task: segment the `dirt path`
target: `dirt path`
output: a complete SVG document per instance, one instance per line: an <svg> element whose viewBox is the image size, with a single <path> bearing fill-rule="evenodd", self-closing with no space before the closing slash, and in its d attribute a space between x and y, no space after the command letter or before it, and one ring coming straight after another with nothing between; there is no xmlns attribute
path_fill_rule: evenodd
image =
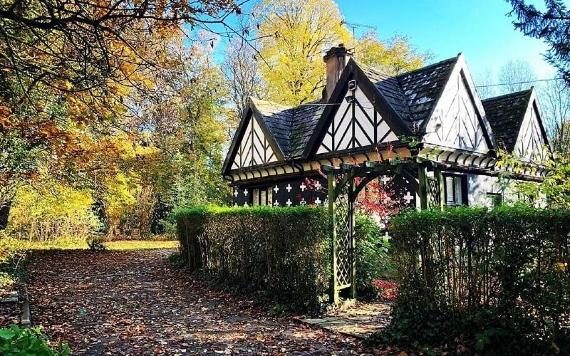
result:
<svg viewBox="0 0 570 356"><path fill-rule="evenodd" d="M228 354L232 353L275 354L348 354L377 353L363 347L359 341L345 336L305 326L287 318L273 318L249 301L209 289L205 284L190 277L185 272L171 268L166 258L171 250L107 252L93 254L86 251L34 251L29 268L33 279L29 289L32 299L32 322L43 327L53 340L65 340L71 345L74 354L110 355L125 354Z"/></svg>

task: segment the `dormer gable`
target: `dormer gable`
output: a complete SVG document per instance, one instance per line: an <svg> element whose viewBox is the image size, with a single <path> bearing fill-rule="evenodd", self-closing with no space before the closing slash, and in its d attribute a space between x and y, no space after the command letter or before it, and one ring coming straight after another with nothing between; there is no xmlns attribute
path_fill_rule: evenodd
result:
<svg viewBox="0 0 570 356"><path fill-rule="evenodd" d="M285 159L282 150L274 136L268 127L259 110L252 99L244 115L233 139L224 163L223 171L225 175L232 170L240 170L272 163Z"/></svg>
<svg viewBox="0 0 570 356"><path fill-rule="evenodd" d="M503 95L487 99L483 101L487 116L497 139L497 143L499 148L526 161L538 162L542 161L547 157L551 150L541 115L535 89L530 87L530 89Z"/></svg>
<svg viewBox="0 0 570 356"><path fill-rule="evenodd" d="M535 90L531 87L531 92L527 107L520 126L515 145L513 150L513 154L525 161L539 163L547 159L550 152L550 148L548 139L541 116Z"/></svg>
<svg viewBox="0 0 570 356"><path fill-rule="evenodd" d="M409 135L410 131L398 114L355 60L351 58L346 65L328 101L322 104L326 106L321 117L318 122L303 154L304 158L322 155L332 155L343 152L365 151L383 144L390 144L398 141L400 135Z"/></svg>
<svg viewBox="0 0 570 356"><path fill-rule="evenodd" d="M453 68L450 73L446 83L443 87L436 104L423 127L423 142L432 145L441 147L445 149L452 149L485 154L495 148L495 141L482 104L477 94L464 57L460 53Z"/></svg>

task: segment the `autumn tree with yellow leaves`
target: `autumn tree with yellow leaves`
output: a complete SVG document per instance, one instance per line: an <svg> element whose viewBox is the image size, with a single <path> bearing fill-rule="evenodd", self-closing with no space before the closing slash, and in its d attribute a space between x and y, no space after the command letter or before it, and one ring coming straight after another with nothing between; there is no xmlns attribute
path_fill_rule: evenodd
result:
<svg viewBox="0 0 570 356"><path fill-rule="evenodd" d="M260 20L259 27L259 39L260 54L265 62L258 61L263 78L267 83L267 96L273 101L287 105L295 105L311 101L319 97L322 88L325 73L322 58L323 51L335 45L349 41L350 35L346 27L342 25L342 17L338 7L332 0L278 0L274 1L264 0L255 11Z"/></svg>
<svg viewBox="0 0 570 356"><path fill-rule="evenodd" d="M216 23L223 24L229 14L241 12L233 1L203 0L189 3L184 1L100 1L81 3L66 1L0 1L0 187L0 228L4 228L10 206L17 211L22 207L21 191L33 194L34 187L51 186L47 191L57 191L54 180L79 191L89 191L94 202L103 206L102 211L111 225L120 226L127 220L148 222L148 217L156 200L160 176L169 176L170 172L159 172L167 166L163 159L168 156L152 135L158 128L144 128L138 118L150 114L142 111L136 100L160 91L156 74L194 65L188 57L185 63L170 55L167 46L193 34L183 32L187 26ZM177 89L176 97L184 97L180 93L193 83L185 83L186 87ZM179 141L184 141L186 137L177 131ZM128 218L138 210L139 216ZM210 133L216 130L201 129Z"/></svg>
<svg viewBox="0 0 570 356"><path fill-rule="evenodd" d="M333 0L263 0L254 10L255 20L243 31L253 38L259 53L251 53L256 60L258 72L261 76L264 95L265 99L286 105L296 105L320 99L324 85L325 71L322 58L326 50L341 43L345 44L358 62L378 69L388 74L393 75L421 67L428 56L415 50L405 37L397 36L382 42L375 33L368 33L356 39L347 28L339 9ZM237 57L236 49L230 46L228 57ZM250 72L251 67L242 65L242 74ZM245 76L236 75L233 79ZM252 91L242 90L248 94Z"/></svg>
<svg viewBox="0 0 570 356"><path fill-rule="evenodd" d="M378 35L374 32L365 33L360 39L355 40L354 57L359 63L382 70L385 74L396 75L422 67L425 62L430 56L426 53L420 53L413 48L406 37L399 36L395 36L384 42L377 39Z"/></svg>
<svg viewBox="0 0 570 356"><path fill-rule="evenodd" d="M253 13L240 18L238 29L227 24L228 15L241 15L240 3L228 0L202 0L190 2L174 0L146 1L119 0L79 3L72 1L0 0L0 229L9 226L12 232L42 239L48 236L81 235L87 230L103 232L113 238L144 237L163 230L160 225L175 206L227 202L229 194L220 172L228 137L247 102L248 97L263 94L264 98L284 104L294 105L320 99L325 77L322 55L331 46L346 43L360 62L395 73L421 66L423 59L403 38L384 43L371 34L355 40L345 26L338 6L332 0L261 0L252 4ZM219 36L211 27L216 25L231 37L223 65L216 64L213 47ZM63 206L50 211L54 200ZM80 214L71 216L69 208Z"/></svg>

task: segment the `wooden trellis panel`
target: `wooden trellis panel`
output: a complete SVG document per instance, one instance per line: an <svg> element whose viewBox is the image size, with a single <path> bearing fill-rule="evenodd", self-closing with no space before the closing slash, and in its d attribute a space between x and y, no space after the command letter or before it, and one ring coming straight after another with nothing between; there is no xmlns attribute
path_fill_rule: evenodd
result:
<svg viewBox="0 0 570 356"><path fill-rule="evenodd" d="M441 197L440 188L440 183L438 179L436 178L426 177L427 181L428 195L428 207L431 208L436 208L440 206L440 195Z"/></svg>
<svg viewBox="0 0 570 356"><path fill-rule="evenodd" d="M330 290L330 301L336 304L340 299L340 292L348 289L350 298L356 298L356 253L356 244L354 232L354 208L357 195L369 182L382 174L404 175L416 184L413 190L418 191L420 198L420 209L426 209L430 207L443 207L443 177L440 168L434 169L434 177L427 177L426 164L419 164L413 161L403 161L398 164L375 162L370 162L363 165L343 165L339 167L324 166L323 171L327 172L328 187L329 229L331 236L331 264L332 272ZM360 178L358 186L355 186L355 178ZM413 176L413 169L418 173L417 178Z"/></svg>
<svg viewBox="0 0 570 356"><path fill-rule="evenodd" d="M346 175L336 175L332 173L328 175L329 209L330 228L332 237L331 242L332 275L331 286L331 301L337 303L339 299L339 292L344 289L350 288L350 297L355 298L355 260L354 251L355 247L354 234L354 201L352 193L354 189L354 179ZM337 190L336 181L339 177L342 183ZM348 179L348 181L343 181L343 179Z"/></svg>

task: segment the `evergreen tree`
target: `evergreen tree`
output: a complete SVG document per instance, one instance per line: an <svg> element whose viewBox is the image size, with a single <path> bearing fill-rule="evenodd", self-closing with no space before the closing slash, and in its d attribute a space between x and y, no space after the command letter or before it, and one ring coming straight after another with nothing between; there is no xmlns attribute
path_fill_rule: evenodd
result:
<svg viewBox="0 0 570 356"><path fill-rule="evenodd" d="M545 0L545 5L546 9L543 11L538 10L534 5L529 4L524 0L508 0L514 8L509 15L517 17L513 23L516 28L528 36L541 39L550 46L545 56L547 61L557 68L568 85L570 85L570 12L563 0Z"/></svg>

